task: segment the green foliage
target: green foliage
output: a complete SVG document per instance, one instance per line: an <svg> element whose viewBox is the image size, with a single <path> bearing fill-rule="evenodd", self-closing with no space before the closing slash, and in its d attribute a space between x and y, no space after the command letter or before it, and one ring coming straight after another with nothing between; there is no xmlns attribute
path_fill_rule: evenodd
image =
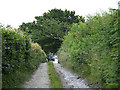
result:
<svg viewBox="0 0 120 90"><path fill-rule="evenodd" d="M29 39L26 37L25 36L20 30L14 30L2 28L2 61L3 59L2 63L3 69L2 68L3 74L8 74L14 71L16 67L17 68L21 68L20 67L23 63L24 65L26 61L27 62L30 56L30 54L26 51L29 50L31 48L30 45L31 47Z"/></svg>
<svg viewBox="0 0 120 90"><path fill-rule="evenodd" d="M31 34L31 37L33 41L38 43L42 46L44 51L48 54L49 52L56 53L58 49L61 45L62 41L64 35L68 35L67 34L70 29L72 23L76 23L80 21L83 22L84 22L84 18L81 16L75 15L75 11L68 11L66 10L64 11L60 9L51 9L53 10L49 10L49 12L46 12L42 15L44 16L36 16L35 19L37 20L30 23L23 23L20 27L20 29L24 31L29 35Z"/></svg>
<svg viewBox="0 0 120 90"><path fill-rule="evenodd" d="M66 9L65 11L61 10L62 9L58 9L54 8L56 9L49 10L49 12L43 14L43 17L46 19L54 19L61 22L67 22L68 24L77 23L80 21L84 22L85 20L82 16L76 15L75 16L75 11L70 11ZM37 16L36 18L38 18Z"/></svg>
<svg viewBox="0 0 120 90"><path fill-rule="evenodd" d="M34 31L36 30L32 31L32 36L33 34L32 39L36 42L37 42L43 47L44 51L48 52L46 53L51 52L56 52L57 50L58 47L59 49L61 42L61 40L65 34L66 32L67 34L67 25L64 24L66 23L62 23L58 24L60 22L53 19L52 20L46 19L47 20L44 19L43 23L42 21L42 26L40 28L42 29L38 30L40 29L35 29L39 32ZM39 21L38 24L39 26Z"/></svg>
<svg viewBox="0 0 120 90"><path fill-rule="evenodd" d="M42 50L40 45L36 43L31 42L31 48L32 49L28 50L30 54L31 59L29 61L29 65L27 65L27 68L32 69L37 69L37 68L41 61L42 62L46 62L46 55L44 51Z"/></svg>
<svg viewBox="0 0 120 90"><path fill-rule="evenodd" d="M105 12L104 12L101 14L96 14L96 16L88 16L87 22L83 23L82 22L73 24L72 28L64 38L64 40L61 47L58 52L58 57L60 61L60 63L66 66L70 68L81 75L83 77L88 79L88 81L94 85L104 87L119 87L120 80L119 73L118 74L119 70L118 49L119 42L118 29L117 10L113 10L111 9L109 13ZM63 64L64 62L67 64Z"/></svg>
<svg viewBox="0 0 120 90"><path fill-rule="evenodd" d="M18 30L6 29L3 27L2 29L1 27L2 33L2 87L5 88L17 88L22 87L21 85L27 80L28 80L33 71L37 68L40 62L45 62L46 60L46 55L39 45L36 43L34 44L22 31Z"/></svg>
<svg viewBox="0 0 120 90"><path fill-rule="evenodd" d="M59 76L54 67L54 66L52 62L48 62L48 71L50 82L50 83L51 88L62 88L61 81Z"/></svg>

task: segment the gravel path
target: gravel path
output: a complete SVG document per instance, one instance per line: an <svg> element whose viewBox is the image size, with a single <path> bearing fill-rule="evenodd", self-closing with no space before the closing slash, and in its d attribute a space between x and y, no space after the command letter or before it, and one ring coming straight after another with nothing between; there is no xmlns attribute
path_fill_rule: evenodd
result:
<svg viewBox="0 0 120 90"><path fill-rule="evenodd" d="M87 85L86 81L80 78L78 78L78 75L74 73L72 73L64 68L62 67L61 66L58 62L57 56L56 55L55 60L53 63L54 63L54 66L57 72L58 72L61 79L62 84L62 88L91 88ZM48 74L48 67L47 63L41 63L37 70L36 71L32 76L30 80L24 84L24 88L50 88L50 82Z"/></svg>
<svg viewBox="0 0 120 90"><path fill-rule="evenodd" d="M84 80L80 78L78 80L78 75L74 73L72 73L64 68L63 67L62 68L60 64L56 63L54 63L54 65L57 71L59 72L61 78L62 78L61 82L62 81L63 84L64 82L63 87L64 88L90 88L85 81L86 80Z"/></svg>
<svg viewBox="0 0 120 90"><path fill-rule="evenodd" d="M72 73L66 69L61 66L58 62L58 58L56 54L54 57L55 61L53 61L54 65L55 68L57 72L58 72L61 79L63 89L64 88L90 88L85 80L84 80L80 78L78 78L78 75L74 73Z"/></svg>
<svg viewBox="0 0 120 90"><path fill-rule="evenodd" d="M50 83L48 73L48 68L47 63L41 63L35 73L34 73L29 81L25 83L24 88L49 88Z"/></svg>

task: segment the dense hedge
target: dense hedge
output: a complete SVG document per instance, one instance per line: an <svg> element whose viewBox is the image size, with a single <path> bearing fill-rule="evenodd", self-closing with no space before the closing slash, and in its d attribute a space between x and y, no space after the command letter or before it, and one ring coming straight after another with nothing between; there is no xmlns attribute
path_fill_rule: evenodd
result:
<svg viewBox="0 0 120 90"><path fill-rule="evenodd" d="M94 16L88 16L87 22L83 23L82 22L73 24L73 25L70 32L69 32L67 36L64 37L64 40L62 45L58 52L58 57L62 65L72 69L74 71L80 74L80 76L81 76L87 79L93 85L99 86L102 87L112 87L112 88L120 86L120 78L119 73L120 67L119 69L118 52L118 46L119 42L118 29L117 10L113 10L111 9L109 13L105 12L104 12L101 14L98 13Z"/></svg>
<svg viewBox="0 0 120 90"><path fill-rule="evenodd" d="M23 33L18 30L14 30L2 28L2 73L4 74L8 74L15 71L15 69L17 69L21 67L21 65L26 64L24 63L29 61L28 60L30 56L31 55L27 52L31 47L31 45L29 39L27 39Z"/></svg>
<svg viewBox="0 0 120 90"><path fill-rule="evenodd" d="M39 63L44 61L46 60L46 56L44 52L41 48L37 43L34 44L23 32L19 30L15 30L9 29L1 28L2 32L2 83L3 88L8 88L21 87L25 80L27 80L34 70L38 67Z"/></svg>

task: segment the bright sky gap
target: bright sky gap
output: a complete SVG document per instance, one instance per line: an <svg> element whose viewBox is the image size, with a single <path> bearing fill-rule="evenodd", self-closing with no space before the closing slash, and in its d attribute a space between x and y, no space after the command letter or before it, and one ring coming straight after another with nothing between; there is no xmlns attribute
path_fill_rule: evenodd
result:
<svg viewBox="0 0 120 90"><path fill-rule="evenodd" d="M108 11L109 7L110 8L118 9L118 1L120 1L120 0L1 0L0 3L1 3L0 8L1 9L0 12L0 23L6 25L10 25L14 28L18 28L23 22L28 23L26 22L31 22L33 21L35 16L40 16L45 12L49 12L47 11L55 8L64 10L66 9L72 11L74 10L76 13L76 15L82 15L84 17L89 14L92 15L93 15L97 12L104 11Z"/></svg>

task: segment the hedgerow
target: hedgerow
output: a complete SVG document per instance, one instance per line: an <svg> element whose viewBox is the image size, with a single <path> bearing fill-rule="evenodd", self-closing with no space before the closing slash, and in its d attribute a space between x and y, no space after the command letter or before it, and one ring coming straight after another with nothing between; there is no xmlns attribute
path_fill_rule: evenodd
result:
<svg viewBox="0 0 120 90"><path fill-rule="evenodd" d="M22 31L18 30L9 29L5 28L1 28L2 32L2 87L5 88L17 88L22 87L22 85L30 76L33 72L38 66L40 63L41 62L45 62L46 58L46 55L39 45L36 43L34 44Z"/></svg>
<svg viewBox="0 0 120 90"><path fill-rule="evenodd" d="M30 42L24 34L18 30L14 30L2 28L2 68L3 74L8 74L12 72L14 72L14 70L20 68L21 65L24 64L26 63L24 62L28 62L28 60L30 56L31 55L27 52L31 47L31 46Z"/></svg>
<svg viewBox="0 0 120 90"><path fill-rule="evenodd" d="M79 22L81 23L74 23L70 31L67 36L65 36L61 47L58 52L58 57L60 61L61 64L66 67L71 69L79 74L88 80L88 82L92 83L93 86L106 87L119 87L120 82L119 71L118 49L119 40L118 31L118 23L117 10L113 10L111 9L109 13L105 12L104 12L101 14L98 13L94 16L88 16L88 18L86 22L85 23Z"/></svg>
<svg viewBox="0 0 120 90"><path fill-rule="evenodd" d="M31 42L31 49L28 50L29 54L30 52L31 57L30 62L29 60L30 66L31 67L27 66L32 69L36 69L40 63L41 62L46 62L46 57L47 57L45 53L41 48L41 46L37 43L35 43Z"/></svg>

